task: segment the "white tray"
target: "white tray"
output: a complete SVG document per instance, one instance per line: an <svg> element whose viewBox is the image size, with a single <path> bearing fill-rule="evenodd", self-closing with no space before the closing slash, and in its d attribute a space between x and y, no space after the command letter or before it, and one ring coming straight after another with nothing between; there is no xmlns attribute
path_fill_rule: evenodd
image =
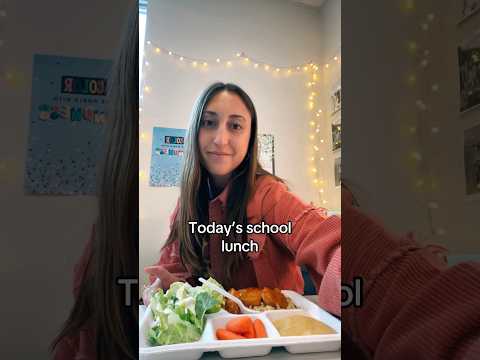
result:
<svg viewBox="0 0 480 360"><path fill-rule="evenodd" d="M153 319L150 307L147 308L139 323L139 355L142 360L164 359L181 360L195 360L200 358L204 352L218 351L223 358L232 358L262 356L269 354L273 347L284 347L289 353L304 353L338 351L341 345L341 322L327 312L294 291L282 290L283 294L291 299L298 309L292 310L275 310L263 312L256 315L247 315L253 318L260 318L264 324L267 332L267 338L238 340L217 340L215 334L216 329L220 327L224 328L227 321L232 318L240 315L231 314L223 310L215 314L207 315L206 326L201 338L195 342L158 346L151 347L148 343L146 335ZM323 322L335 330L336 334L304 336L294 336L282 337L270 321L296 313L305 313Z"/></svg>

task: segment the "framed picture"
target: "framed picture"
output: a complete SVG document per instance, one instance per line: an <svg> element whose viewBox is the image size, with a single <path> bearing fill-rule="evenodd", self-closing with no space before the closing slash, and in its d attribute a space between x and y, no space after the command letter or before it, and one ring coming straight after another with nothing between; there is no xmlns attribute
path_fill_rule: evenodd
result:
<svg viewBox="0 0 480 360"><path fill-rule="evenodd" d="M459 76L460 78L460 112L464 112L477 106L480 102L480 37L476 36L473 40L468 41L468 43L458 47Z"/></svg>
<svg viewBox="0 0 480 360"><path fill-rule="evenodd" d="M466 193L467 197L473 196L476 198L480 198L480 124L464 131L464 161L465 173Z"/></svg>
<svg viewBox="0 0 480 360"><path fill-rule="evenodd" d="M332 150L335 151L339 149L341 149L341 125L340 123L338 124L332 124Z"/></svg>
<svg viewBox="0 0 480 360"><path fill-rule="evenodd" d="M334 164L334 170L335 182L335 186L340 186L341 184L341 157L339 157L335 159Z"/></svg>
<svg viewBox="0 0 480 360"><path fill-rule="evenodd" d="M274 145L274 136L271 134L258 134L259 152L259 161L263 168L271 173L275 176Z"/></svg>
<svg viewBox="0 0 480 360"><path fill-rule="evenodd" d="M336 113L341 110L341 101L342 99L341 88L342 87L338 86L334 88L334 89L331 96L331 113L332 115Z"/></svg>
<svg viewBox="0 0 480 360"><path fill-rule="evenodd" d="M462 22L469 17L480 10L480 0L463 0L462 3L461 15L461 19L460 22Z"/></svg>

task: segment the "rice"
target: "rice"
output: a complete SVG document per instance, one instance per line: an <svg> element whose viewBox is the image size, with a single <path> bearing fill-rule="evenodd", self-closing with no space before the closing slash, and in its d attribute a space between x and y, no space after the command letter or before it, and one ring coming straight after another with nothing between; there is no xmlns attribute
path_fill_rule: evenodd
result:
<svg viewBox="0 0 480 360"><path fill-rule="evenodd" d="M253 306L248 308L250 308L257 311L261 311L280 310L286 310L281 308L277 305L278 306L274 307L270 305L260 305L258 306ZM288 297L286 297L288 305L287 305L286 309L295 309L297 308L290 298Z"/></svg>

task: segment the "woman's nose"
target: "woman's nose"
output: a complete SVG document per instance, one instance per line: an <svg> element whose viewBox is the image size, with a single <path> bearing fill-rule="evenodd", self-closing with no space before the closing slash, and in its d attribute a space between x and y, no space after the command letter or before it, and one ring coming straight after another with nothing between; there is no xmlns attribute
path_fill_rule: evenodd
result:
<svg viewBox="0 0 480 360"><path fill-rule="evenodd" d="M224 145L228 144L229 138L228 130L223 126L219 126L216 131L215 133L214 140L214 144L219 145Z"/></svg>

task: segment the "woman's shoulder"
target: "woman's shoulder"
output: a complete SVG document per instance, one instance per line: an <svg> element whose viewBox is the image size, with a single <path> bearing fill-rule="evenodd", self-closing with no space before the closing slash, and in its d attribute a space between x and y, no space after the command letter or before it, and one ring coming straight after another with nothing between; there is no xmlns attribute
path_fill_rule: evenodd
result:
<svg viewBox="0 0 480 360"><path fill-rule="evenodd" d="M262 175L257 177L254 189L248 205L247 213L249 214L249 217L261 216L262 213L273 207L288 190L288 188L286 184L277 178L271 175Z"/></svg>
<svg viewBox="0 0 480 360"><path fill-rule="evenodd" d="M284 182L272 175L268 174L258 176L255 183L254 192L253 196L262 196L277 190L288 191L288 187Z"/></svg>

